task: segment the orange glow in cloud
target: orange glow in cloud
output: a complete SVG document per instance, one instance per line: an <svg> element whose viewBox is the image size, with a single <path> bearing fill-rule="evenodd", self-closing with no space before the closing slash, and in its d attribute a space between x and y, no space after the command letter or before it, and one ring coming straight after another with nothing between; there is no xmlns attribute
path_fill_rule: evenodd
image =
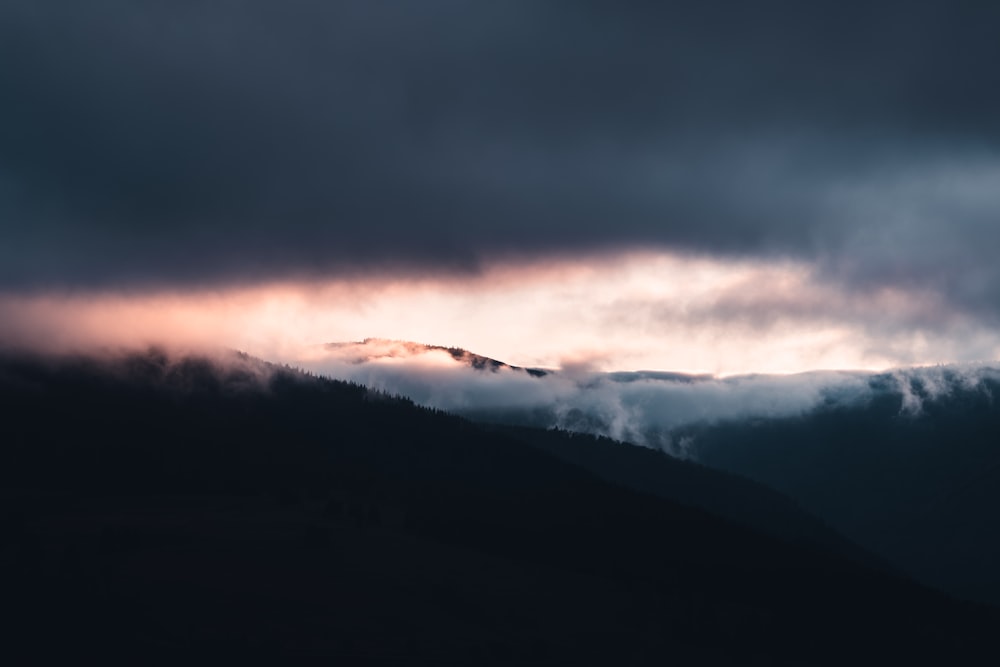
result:
<svg viewBox="0 0 1000 667"><path fill-rule="evenodd" d="M0 341L51 349L158 344L233 347L270 359L308 367L323 360L325 343L374 337L460 347L521 366L563 367L583 364L595 370L655 369L722 374L757 372L794 372L819 368L877 369L896 365L964 360L959 344L933 338L935 333L915 329L886 343L871 328L895 317L904 322L937 305L906 294L883 292L856 296L817 283L810 269L802 264L731 261L666 254L640 253L573 261L496 265L468 278L357 279L322 282L290 282L179 292L18 295L0 296ZM967 330L979 359L998 355L1000 341L990 331Z"/></svg>

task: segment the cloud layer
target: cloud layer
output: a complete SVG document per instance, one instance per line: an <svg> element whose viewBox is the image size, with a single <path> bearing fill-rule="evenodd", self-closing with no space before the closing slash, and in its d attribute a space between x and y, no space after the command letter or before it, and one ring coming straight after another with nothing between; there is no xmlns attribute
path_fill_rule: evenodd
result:
<svg viewBox="0 0 1000 667"><path fill-rule="evenodd" d="M508 422L591 433L667 451L678 456L698 456L684 427L730 421L791 417L807 414L822 406L861 407L878 396L895 396L901 418L920 417L926 403L950 396L953 392L987 390L983 380L1000 381L1000 370L993 366L974 364L897 369L882 373L859 372L812 372L790 375L747 375L724 378L652 372L606 373L587 371L554 371L541 376L504 366L477 367L442 350L386 341L369 341L327 347L325 357L312 360L312 369L387 392L408 396L418 403L488 421Z"/></svg>

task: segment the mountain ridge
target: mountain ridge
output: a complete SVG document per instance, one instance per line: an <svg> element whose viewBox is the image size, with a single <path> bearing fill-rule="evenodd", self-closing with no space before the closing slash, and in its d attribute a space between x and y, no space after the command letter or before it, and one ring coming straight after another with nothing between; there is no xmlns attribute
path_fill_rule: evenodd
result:
<svg viewBox="0 0 1000 667"><path fill-rule="evenodd" d="M322 345L325 349L335 351L355 351L356 353L351 362L356 364L383 358L410 357L430 352L440 351L445 352L457 362L465 364L474 369L495 372L501 369L523 372L534 377L543 377L553 372L547 369L517 366L495 359L474 353L463 348L419 343L410 341L378 338L366 338L361 341L353 342L333 342Z"/></svg>

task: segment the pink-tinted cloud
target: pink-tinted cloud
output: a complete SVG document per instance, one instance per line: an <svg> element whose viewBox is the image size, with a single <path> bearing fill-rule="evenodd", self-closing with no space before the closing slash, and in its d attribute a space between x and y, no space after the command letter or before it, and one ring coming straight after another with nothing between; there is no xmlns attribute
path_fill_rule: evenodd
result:
<svg viewBox="0 0 1000 667"><path fill-rule="evenodd" d="M785 373L821 368L870 369L912 364L991 359L1000 356L1000 336L925 289L882 288L850 293L802 263L787 261L727 260L660 253L633 253L548 262L496 264L466 278L362 278L249 285L217 290L55 293L0 296L0 339L7 344L53 349L78 347L143 345L154 342L238 348L268 358L311 367L325 357L324 343L375 337L465 348L516 365L596 370L653 369L730 374L754 372Z"/></svg>

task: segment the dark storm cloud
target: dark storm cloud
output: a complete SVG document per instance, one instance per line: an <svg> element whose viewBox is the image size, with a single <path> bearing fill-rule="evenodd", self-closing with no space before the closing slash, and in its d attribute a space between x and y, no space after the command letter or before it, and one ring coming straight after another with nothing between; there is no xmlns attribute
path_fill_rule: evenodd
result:
<svg viewBox="0 0 1000 667"><path fill-rule="evenodd" d="M582 2L154 2L8 0L0 9L0 223L0 285L10 289L41 286L236 281L386 267L473 270L484 258L656 245L711 254L782 255L817 261L830 277L860 285L934 285L963 307L991 312L1000 297L1000 275L993 269L1000 187L1000 8L961 2L586 3Z"/></svg>

